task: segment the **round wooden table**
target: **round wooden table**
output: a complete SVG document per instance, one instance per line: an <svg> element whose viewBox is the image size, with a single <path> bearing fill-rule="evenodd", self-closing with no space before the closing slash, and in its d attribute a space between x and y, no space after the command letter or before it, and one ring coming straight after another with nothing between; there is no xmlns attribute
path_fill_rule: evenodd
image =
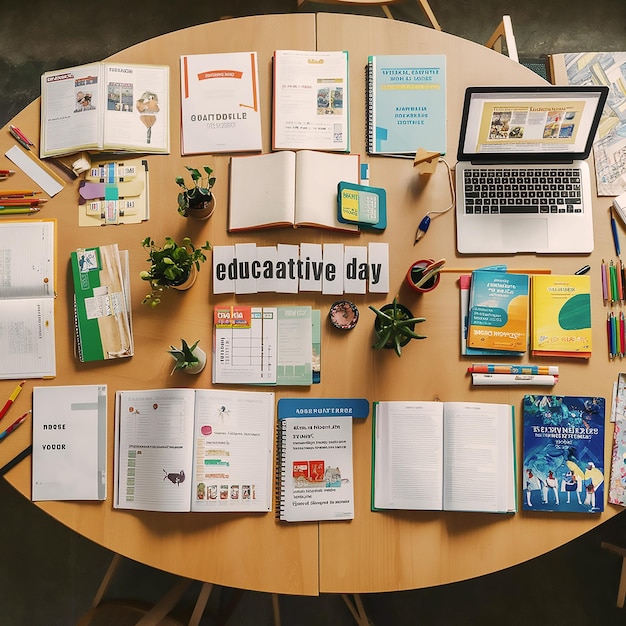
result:
<svg viewBox="0 0 626 626"><path fill-rule="evenodd" d="M272 54L275 49L349 50L352 148L370 167L372 185L387 188L388 228L381 234L361 234L357 246L380 240L390 244L390 294L350 296L362 312L358 327L343 334L325 323L322 330L322 383L308 389L279 388L276 396L365 397L369 400L415 399L466 400L515 404L519 447L522 388L472 388L465 373L468 363L459 356L460 323L457 275L447 272L434 292L420 296L402 285L407 269L418 258L446 258L449 265L470 270L485 264L505 263L514 268L549 268L555 273L570 273L589 262L593 272L593 318L604 318L597 271L601 257L612 252L606 200L596 200L595 252L587 258L519 256L463 259L456 253L453 210L434 220L426 237L413 247L416 226L427 211L445 208L451 203L447 171L441 165L431 177L417 175L411 160L368 156L365 152L364 67L370 54L445 54L447 59L447 159L453 167L465 86L488 84L539 84L542 80L528 69L482 46L430 29L397 21L342 14L297 14L249 17L216 22L171 33L134 46L111 57L121 62L167 64L171 69L171 155L149 157L151 216L144 224L79 229L77 181L49 201L40 216L58 219L58 294L56 308L57 376L55 380L28 381L14 411L30 408L30 392L35 385L107 383L109 392L108 499L104 502L43 502L35 504L65 525L102 546L143 563L193 579L252 590L311 595L323 592L379 592L439 585L494 572L542 554L581 535L622 510L609 505L600 515L521 513L510 515L370 510L371 452L371 418L354 423L355 519L347 522L280 524L272 514L178 514L113 510L113 399L115 390L183 386L211 387L210 366L198 378L170 377L171 359L165 350L182 336L198 338L205 349L211 346L213 304L310 304L326 314L334 298L313 293L212 296L209 262L189 293L169 292L155 311L140 304L147 290L138 273L147 266L140 242L150 234L156 241L168 235L221 245L244 241L260 244L345 242L340 233L307 228L260 231L229 236L226 231L229 184L229 155L180 157L180 90L179 59L181 54L254 50L258 51L264 152L270 151ZM114 362L81 364L74 358L69 253L76 248L115 243L130 251L135 357ZM397 294L418 314L427 318L421 329L429 338L408 346L399 360L392 351L375 352L371 349L373 317L367 305L380 306ZM558 393L598 395L608 398L621 365L607 359L603 324L594 326L594 354L589 362L562 362ZM185 220L176 212L177 177L187 165L215 168L218 209L208 222ZM27 136L38 137L40 101L35 101L12 120ZM1 444L1 466L31 442L30 429L23 427ZM25 497L30 498L31 462L23 461L5 476ZM0 135L2 153L14 144L6 131ZM605 471L607 477L612 427L607 428ZM16 382L2 381L0 391L7 398ZM29 180L18 171L12 182L26 184Z"/></svg>

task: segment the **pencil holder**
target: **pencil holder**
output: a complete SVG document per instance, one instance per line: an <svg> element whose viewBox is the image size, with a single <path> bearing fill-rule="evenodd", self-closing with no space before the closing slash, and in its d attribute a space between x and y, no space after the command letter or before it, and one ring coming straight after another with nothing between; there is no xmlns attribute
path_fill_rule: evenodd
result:
<svg viewBox="0 0 626 626"><path fill-rule="evenodd" d="M406 282L413 290L419 293L426 293L435 289L440 281L440 275L439 271L434 272L426 281L421 284L418 283L423 279L425 270L435 262L431 259L422 259L413 263L408 270L406 276Z"/></svg>

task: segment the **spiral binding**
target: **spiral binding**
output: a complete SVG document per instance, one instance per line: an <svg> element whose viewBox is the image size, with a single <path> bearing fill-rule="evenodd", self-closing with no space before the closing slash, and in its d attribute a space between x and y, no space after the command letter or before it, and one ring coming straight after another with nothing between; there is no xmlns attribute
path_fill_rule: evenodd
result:
<svg viewBox="0 0 626 626"><path fill-rule="evenodd" d="M76 296L75 293L73 297L74 319L74 331L75 335L74 339L75 351L75 355L79 357L80 362L84 362L83 359L83 351L81 339L80 332L78 317L77 304Z"/></svg>
<svg viewBox="0 0 626 626"><path fill-rule="evenodd" d="M277 454L275 490L276 494L276 511L275 516L277 520L282 520L282 515L284 510L286 482L286 478L285 455L286 449L287 427L286 420L279 420L277 428Z"/></svg>
<svg viewBox="0 0 626 626"><path fill-rule="evenodd" d="M365 113L366 121L366 127L365 131L366 141L366 150L368 154L372 154L374 149L374 130L373 126L374 122L373 101L373 64L371 58L365 67L366 99L366 109Z"/></svg>

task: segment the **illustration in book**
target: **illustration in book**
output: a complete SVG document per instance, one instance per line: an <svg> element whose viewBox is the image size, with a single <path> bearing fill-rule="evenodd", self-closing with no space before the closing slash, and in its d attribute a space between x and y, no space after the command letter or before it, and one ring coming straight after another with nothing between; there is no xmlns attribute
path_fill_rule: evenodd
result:
<svg viewBox="0 0 626 626"><path fill-rule="evenodd" d="M523 511L546 511L596 513L604 510L604 436L605 398L596 397L542 395L525 395L523 403Z"/></svg>

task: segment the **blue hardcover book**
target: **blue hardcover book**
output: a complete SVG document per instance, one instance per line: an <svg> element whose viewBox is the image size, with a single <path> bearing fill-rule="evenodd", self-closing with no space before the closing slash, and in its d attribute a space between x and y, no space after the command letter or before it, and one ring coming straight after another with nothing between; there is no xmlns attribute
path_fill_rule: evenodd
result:
<svg viewBox="0 0 626 626"><path fill-rule="evenodd" d="M367 150L368 154L397 155L414 155L419 148L442 154L446 153L446 55L374 55L369 57L366 73L367 113Z"/></svg>
<svg viewBox="0 0 626 626"><path fill-rule="evenodd" d="M598 513L604 511L604 437L605 399L599 397L542 395L525 395L523 402L523 511L540 511Z"/></svg>

